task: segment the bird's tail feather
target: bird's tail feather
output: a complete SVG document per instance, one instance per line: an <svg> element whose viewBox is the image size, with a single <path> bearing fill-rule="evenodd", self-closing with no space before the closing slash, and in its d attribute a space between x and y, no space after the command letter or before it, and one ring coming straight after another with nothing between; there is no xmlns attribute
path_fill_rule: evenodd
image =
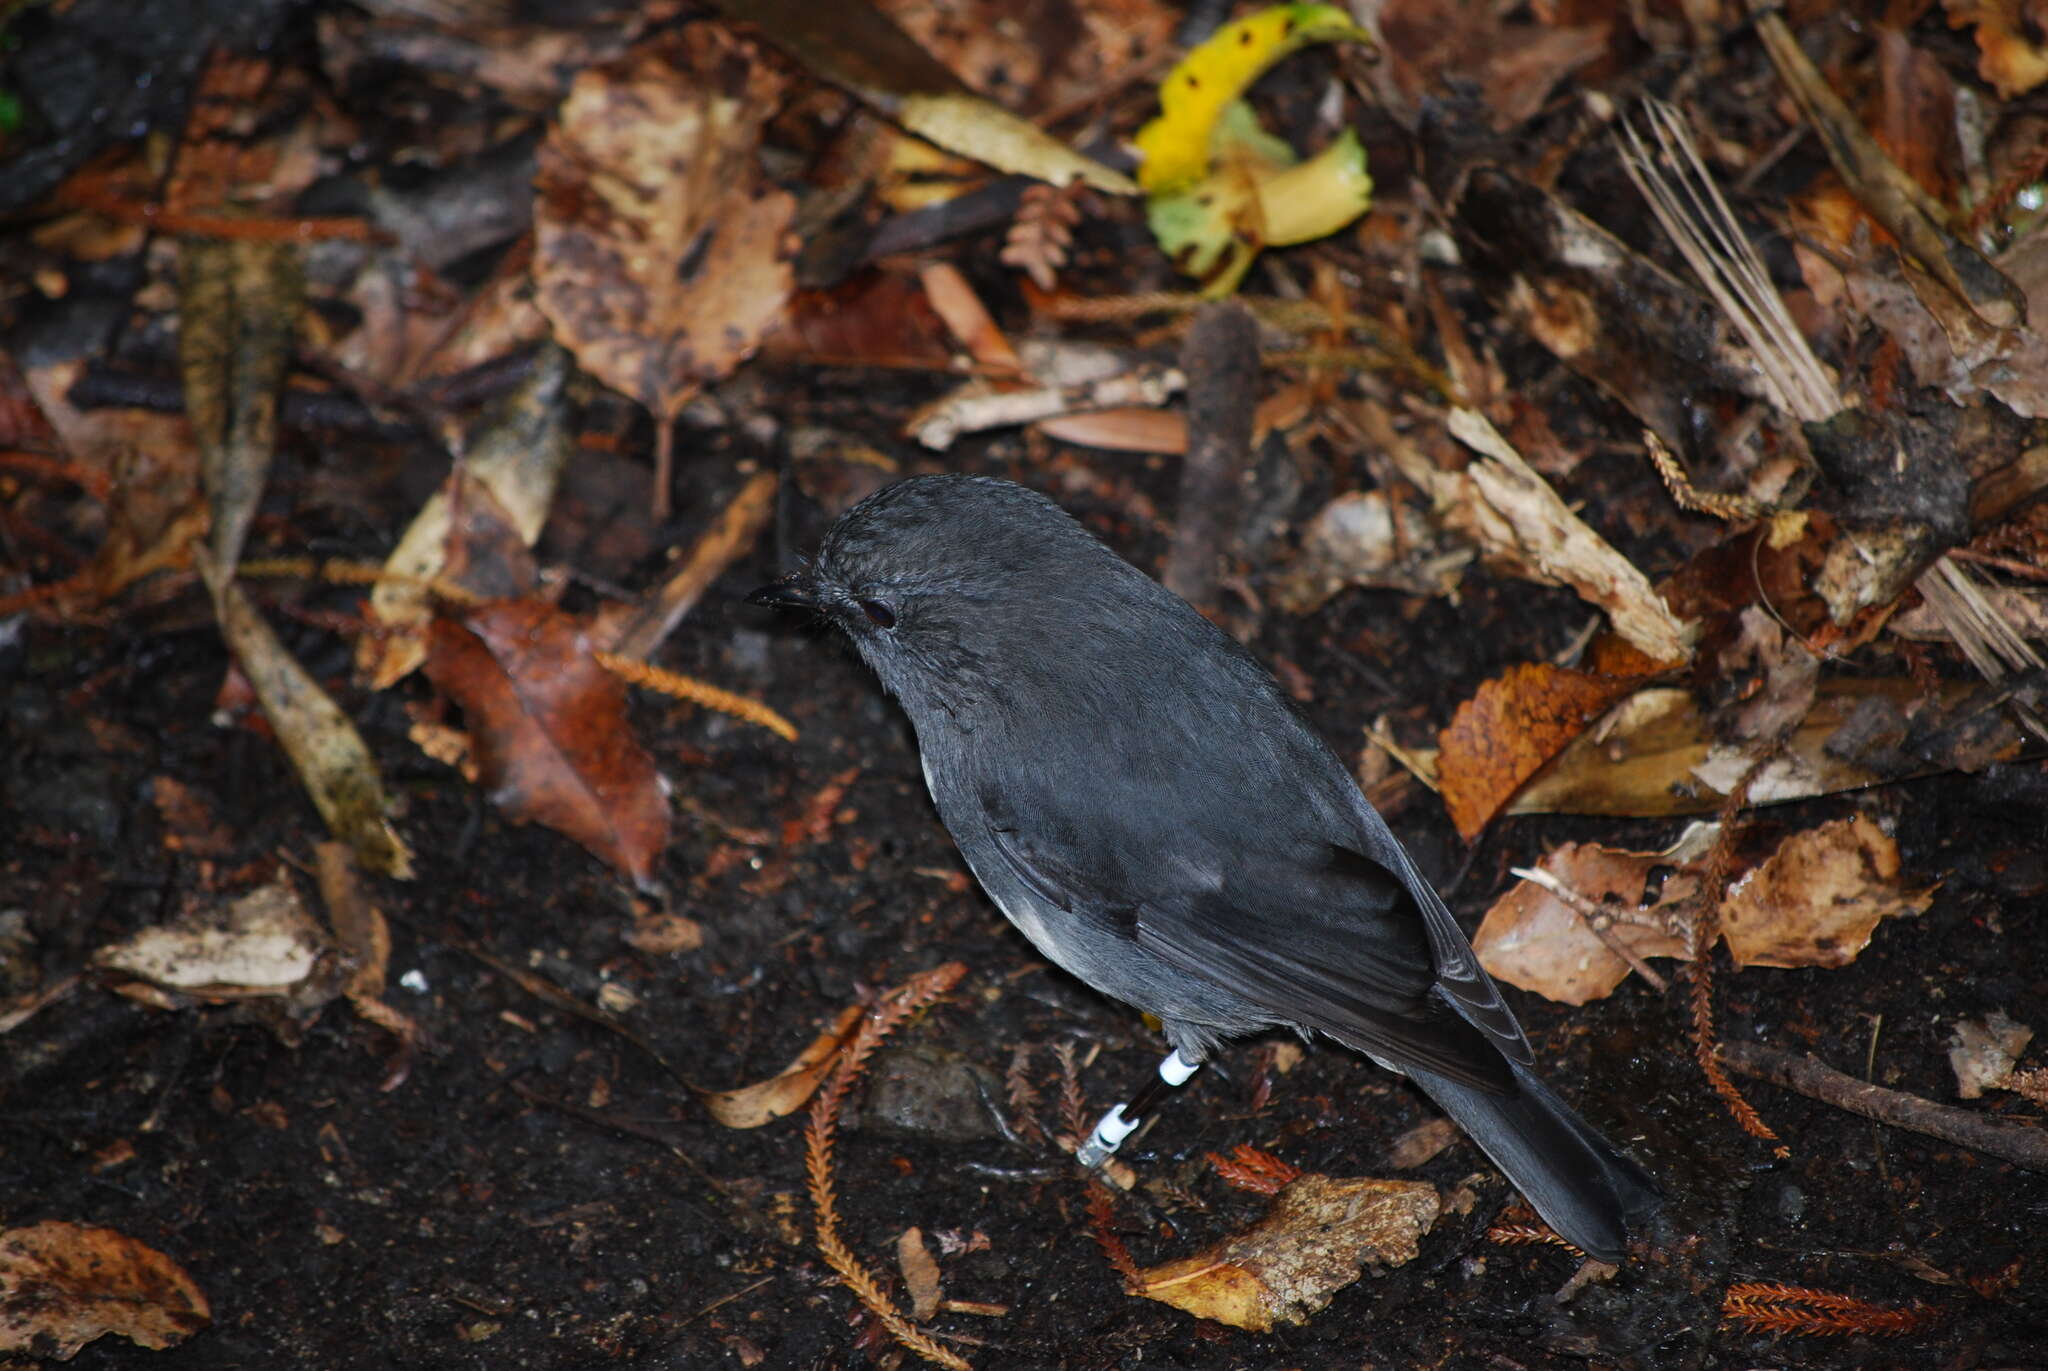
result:
<svg viewBox="0 0 2048 1371"><path fill-rule="evenodd" d="M1616 1262L1625 1257L1629 1228L1640 1225L1657 1206L1662 1193L1647 1173L1619 1152L1530 1071L1516 1065L1514 1092L1495 1095L1422 1070L1407 1073L1471 1137L1557 1233L1595 1258Z"/></svg>

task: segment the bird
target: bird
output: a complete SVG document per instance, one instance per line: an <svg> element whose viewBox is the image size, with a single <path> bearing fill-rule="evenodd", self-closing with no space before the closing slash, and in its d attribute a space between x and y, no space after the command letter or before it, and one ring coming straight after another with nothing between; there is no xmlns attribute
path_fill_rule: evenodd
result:
<svg viewBox="0 0 2048 1371"><path fill-rule="evenodd" d="M1122 557L1045 495L999 478L947 473L900 480L851 507L829 527L809 565L752 593L751 602L810 612L837 627L909 717L936 812L991 900L1045 957L1102 993L1156 1017L1172 1050L1151 1086L1104 1118L1082 1159L1100 1162L1168 1086L1180 1084L1225 1041L1277 1027L1329 1038L1410 1079L1472 1139L1558 1234L1594 1258L1617 1262L1660 1201L1660 1187L1538 1078L1529 1040L1450 911L1339 760L1256 657L1189 604Z"/></svg>

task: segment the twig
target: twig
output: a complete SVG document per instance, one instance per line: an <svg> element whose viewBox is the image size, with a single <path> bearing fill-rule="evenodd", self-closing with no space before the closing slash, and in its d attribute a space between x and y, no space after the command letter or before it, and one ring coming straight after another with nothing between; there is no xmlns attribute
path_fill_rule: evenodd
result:
<svg viewBox="0 0 2048 1371"><path fill-rule="evenodd" d="M958 1371L971 1371L970 1363L943 1346L897 1311L877 1279L865 1268L839 1235L833 1180L833 1150L840 1106L874 1051L893 1030L951 989L966 973L961 963L948 963L911 978L876 1005L843 1055L829 1082L812 1100L806 1138L806 1169L813 1202L818 1249L839 1276L902 1346L928 1361Z"/></svg>
<svg viewBox="0 0 2048 1371"><path fill-rule="evenodd" d="M1579 917L1588 929L1612 952L1629 965L1634 972L1661 993L1668 991L1668 983L1639 956L1612 932L1614 917L1585 896L1539 868L1512 868L1511 873L1544 889Z"/></svg>
<svg viewBox="0 0 2048 1371"><path fill-rule="evenodd" d="M1931 1136L2037 1171L2048 1171L2048 1130L2028 1123L1996 1119L1976 1111L1935 1103L1914 1095L1881 1087L1840 1072L1812 1057L1752 1043L1724 1043L1718 1053L1729 1068L1885 1124Z"/></svg>
<svg viewBox="0 0 2048 1371"><path fill-rule="evenodd" d="M975 383L919 411L906 430L924 446L945 451L963 434L1023 424L1074 412L1132 406L1157 407L1186 387L1185 377L1178 369L1147 364L1121 375L1067 387L1054 386L997 391Z"/></svg>

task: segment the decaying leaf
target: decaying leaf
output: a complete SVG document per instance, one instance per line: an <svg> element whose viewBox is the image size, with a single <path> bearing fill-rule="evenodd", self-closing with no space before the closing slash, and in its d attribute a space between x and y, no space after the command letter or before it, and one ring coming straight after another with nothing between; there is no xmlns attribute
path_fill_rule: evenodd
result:
<svg viewBox="0 0 2048 1371"><path fill-rule="evenodd" d="M231 571L236 565L259 504L275 449L279 401L304 289L297 246L249 240L186 240L180 247L179 345L185 404L201 451L203 479L211 510L214 559Z"/></svg>
<svg viewBox="0 0 2048 1371"><path fill-rule="evenodd" d="M1388 1266L1402 1265L1419 1254L1419 1236L1429 1231L1441 1209L1436 1188L1425 1183L1364 1179L1342 1179L1310 1174L1289 1184L1259 1223L1201 1253L1141 1271L1138 1293L1204 1318L1255 1331L1268 1331L1277 1323L1302 1324L1328 1304L1337 1291L1359 1279L1367 1262Z"/></svg>
<svg viewBox="0 0 2048 1371"><path fill-rule="evenodd" d="M1301 555L1272 586L1276 602L1291 613L1309 614L1339 591L1352 585L1399 589L1419 594L1442 595L1454 590L1463 571L1475 555L1468 546L1448 544L1421 511L1383 490L1341 493L1313 517L1301 534Z"/></svg>
<svg viewBox="0 0 2048 1371"><path fill-rule="evenodd" d="M729 1128L744 1129L759 1127L796 1111L806 1102L838 1061L839 1053L859 1028L865 1009L858 1004L845 1008L828 1028L819 1034L783 1071L765 1081L727 1091L702 1093L699 1098L713 1118Z"/></svg>
<svg viewBox="0 0 2048 1371"><path fill-rule="evenodd" d="M1790 835L1767 861L1732 886L1719 912L1723 937L1736 966L1837 967L1853 961L1883 918L1923 913L1932 902L1933 887L1912 887L1901 882L1898 846L1868 816L1858 815Z"/></svg>
<svg viewBox="0 0 2048 1371"><path fill-rule="evenodd" d="M1439 741L1437 774L1445 805L1462 836L1470 840L1506 805L1523 783L1579 736L1593 719L1635 689L1636 682L1626 678L1600 676L1541 663L1522 663L1481 686L1472 699L1461 704Z"/></svg>
<svg viewBox="0 0 2048 1371"><path fill-rule="evenodd" d="M812 0L716 0L729 17L755 27L766 38L825 79L849 91L906 129L936 146L1001 170L1064 186L1078 180L1111 194L1135 194L1137 186L1122 174L1078 152L1002 106L968 89L963 79L869 0L822 5Z"/></svg>
<svg viewBox="0 0 2048 1371"><path fill-rule="evenodd" d="M112 1229L50 1221L0 1232L0 1352L67 1361L88 1343L111 1332L150 1350L174 1346L211 1323L209 1300L185 1270L170 1257Z"/></svg>
<svg viewBox="0 0 2048 1371"><path fill-rule="evenodd" d="M403 880L411 877L411 852L389 821L381 775L366 743L349 719L284 645L225 569L208 555L203 545L194 542L191 553L212 596L222 636L261 703L264 714L332 834L352 847L365 867Z"/></svg>
<svg viewBox="0 0 2048 1371"><path fill-rule="evenodd" d="M1979 53L1978 74L1997 89L2001 97L2009 100L2048 81L2048 42L2043 41L2041 12L2028 0L1943 0L1952 29L1975 25Z"/></svg>
<svg viewBox="0 0 2048 1371"><path fill-rule="evenodd" d="M224 908L202 910L101 949L94 957L94 964L170 989L211 998L241 998L284 995L312 975L321 957L332 951L334 943L288 879L279 879L228 903Z"/></svg>
<svg viewBox="0 0 2048 1371"><path fill-rule="evenodd" d="M939 1267L926 1244L921 1230L913 1225L899 1236L897 1247L899 1265L911 1303L911 1317L920 1322L928 1321L937 1313L942 1293Z"/></svg>
<svg viewBox="0 0 2048 1371"><path fill-rule="evenodd" d="M1663 817L1714 812L1761 757L1764 768L1751 778L1747 800L1752 804L1777 803L1923 775L1940 767L1900 746L1912 725L1905 712L1922 706L1925 690L1911 679L1838 677L1820 681L1811 710L1778 747L1722 741L1717 732L1717 717L1689 690L1661 686L1640 690L1610 711L1597 729L1581 733L1509 802L1506 813L1571 813L1637 817ZM1967 686L1946 688L1938 702L1944 711L1968 695Z"/></svg>
<svg viewBox="0 0 2048 1371"><path fill-rule="evenodd" d="M558 347L543 348L528 379L484 416L462 460L441 488L425 502L384 564L385 577L372 590L367 618L384 631L364 634L357 644L357 665L375 689L386 689L417 667L425 655L424 632L432 614L431 583L444 578L483 598L508 598L529 592L535 575L526 550L538 540L572 445L562 393L570 374L566 356Z"/></svg>
<svg viewBox="0 0 2048 1371"><path fill-rule="evenodd" d="M781 318L795 281L785 240L796 199L783 191L762 189L758 155L761 127L777 108L784 81L755 49L706 24L653 38L620 62L580 73L537 155L535 223L538 300L560 339L584 368L656 413L666 455L670 422L702 383L728 374L757 348L764 333ZM657 473L657 509L666 516L667 463Z"/></svg>
<svg viewBox="0 0 2048 1371"><path fill-rule="evenodd" d="M1555 892L1526 880L1495 903L1472 941L1483 965L1498 978L1566 1004L1581 1004L1606 996L1626 978L1631 968L1614 943L1638 960L1689 956L1683 906L1697 892L1697 874L1687 868L1705 853L1695 834L1663 853L1628 852L1572 843L1544 857L1540 869L1591 909L1575 909ZM1736 966L1837 967L1853 961L1884 917L1921 913L1931 904L1932 890L1901 883L1897 846L1870 819L1860 815L1791 834L1772 855L1732 885L1720 908L1720 930Z"/></svg>
<svg viewBox="0 0 2048 1371"><path fill-rule="evenodd" d="M1630 975L1631 964L1589 925L1588 914L1534 880L1525 879L1505 893L1488 911L1473 939L1474 950L1491 975L1560 1003L1578 1005L1607 996ZM1682 927L1672 923L1698 891L1698 876L1682 866L1701 855L1700 845L1689 833L1678 851L1632 852L1589 843L1567 843L1544 855L1537 868L1587 904L1604 923L1607 937L1640 957L1685 957L1688 948ZM1647 891L1650 876L1661 868L1670 873L1652 894Z"/></svg>
<svg viewBox="0 0 2048 1371"><path fill-rule="evenodd" d="M580 622L537 600L485 604L456 621L439 618L430 631L425 670L437 686L460 704L471 731L474 755L493 802L514 822L538 821L572 838L645 888L671 833L668 802L654 763L630 729L624 684L598 663Z"/></svg>
<svg viewBox="0 0 2048 1371"><path fill-rule="evenodd" d="M1980 1020L1958 1020L1952 1031L1949 1059L1958 1081L1957 1096L1966 1099L1980 1098L1986 1090L2004 1088L2011 1077L2019 1057L2034 1037L2033 1030L1998 1009Z"/></svg>

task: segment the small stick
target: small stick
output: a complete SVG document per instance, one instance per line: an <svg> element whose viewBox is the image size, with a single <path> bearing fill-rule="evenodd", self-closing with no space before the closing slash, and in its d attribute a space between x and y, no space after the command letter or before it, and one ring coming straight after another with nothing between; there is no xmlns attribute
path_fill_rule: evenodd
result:
<svg viewBox="0 0 2048 1371"><path fill-rule="evenodd" d="M1544 889L1575 913L1592 933L1611 951L1629 965L1633 971L1661 993L1668 990L1668 983L1612 932L1613 917L1587 897L1561 882L1549 873L1537 868L1512 868L1511 873Z"/></svg>
<svg viewBox="0 0 2048 1371"><path fill-rule="evenodd" d="M1180 363L1187 380L1189 441L1181 475L1175 533L1163 577L1164 584L1200 609L1213 608L1225 556L1234 539L1243 504L1242 475L1250 464L1259 375L1257 322L1240 304L1218 303L1198 312L1182 346Z"/></svg>
<svg viewBox="0 0 2048 1371"><path fill-rule="evenodd" d="M1731 1069L1891 1126L1922 1133L2038 1171L2048 1171L2048 1128L1994 1119L1976 1111L1935 1103L1911 1094L1876 1086L1829 1067L1815 1058L1753 1043L1722 1043L1719 1056Z"/></svg>
<svg viewBox="0 0 2048 1371"><path fill-rule="evenodd" d="M778 478L771 472L761 472L749 480L700 539L687 561L622 630L610 649L623 657L647 660L719 576L750 549L772 513Z"/></svg>

